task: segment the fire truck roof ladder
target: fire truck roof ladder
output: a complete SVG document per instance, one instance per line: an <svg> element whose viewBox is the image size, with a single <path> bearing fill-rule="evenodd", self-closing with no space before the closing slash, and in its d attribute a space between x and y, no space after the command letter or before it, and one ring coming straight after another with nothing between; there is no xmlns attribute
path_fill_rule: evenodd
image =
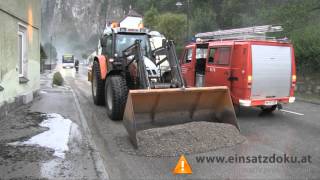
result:
<svg viewBox="0 0 320 180"><path fill-rule="evenodd" d="M199 33L194 36L198 38L205 40L218 40L237 39L241 40L246 39L259 39L263 40L268 39L272 39L271 37L267 37L267 33L275 32L279 32L283 31L283 30L282 26L266 25L262 25L264 26L257 26L242 28L223 30L221 30L210 32Z"/></svg>

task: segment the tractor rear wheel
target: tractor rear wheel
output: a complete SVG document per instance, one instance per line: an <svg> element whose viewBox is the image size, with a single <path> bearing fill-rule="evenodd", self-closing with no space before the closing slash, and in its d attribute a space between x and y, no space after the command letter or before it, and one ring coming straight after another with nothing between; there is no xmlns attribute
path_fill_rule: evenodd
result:
<svg viewBox="0 0 320 180"><path fill-rule="evenodd" d="M122 120L127 99L128 93L128 89L127 85L126 80L123 76L119 75L112 75L108 77L107 78L105 86L105 98L107 113L111 120Z"/></svg>
<svg viewBox="0 0 320 180"><path fill-rule="evenodd" d="M99 105L104 105L105 103L105 90L104 92L105 84L105 80L102 80L101 77L100 67L98 62L96 60L93 64L92 73L92 81L91 85L92 89L92 93L94 104Z"/></svg>

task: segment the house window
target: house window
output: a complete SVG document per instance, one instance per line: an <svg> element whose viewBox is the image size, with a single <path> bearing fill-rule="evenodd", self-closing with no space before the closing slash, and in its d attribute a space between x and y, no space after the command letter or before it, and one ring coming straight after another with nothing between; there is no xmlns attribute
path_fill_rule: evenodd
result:
<svg viewBox="0 0 320 180"><path fill-rule="evenodd" d="M18 31L18 67L19 77L26 77L27 75L27 37L26 33L27 29L25 25L19 24Z"/></svg>

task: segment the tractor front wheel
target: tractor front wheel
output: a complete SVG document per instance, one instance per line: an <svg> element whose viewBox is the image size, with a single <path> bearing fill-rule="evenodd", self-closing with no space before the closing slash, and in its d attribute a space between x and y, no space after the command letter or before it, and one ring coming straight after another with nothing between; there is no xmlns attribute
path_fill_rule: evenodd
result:
<svg viewBox="0 0 320 180"><path fill-rule="evenodd" d="M112 75L108 77L107 78L105 86L105 100L107 112L108 116L113 120L122 120L127 99L128 93L128 89L125 78L120 75Z"/></svg>

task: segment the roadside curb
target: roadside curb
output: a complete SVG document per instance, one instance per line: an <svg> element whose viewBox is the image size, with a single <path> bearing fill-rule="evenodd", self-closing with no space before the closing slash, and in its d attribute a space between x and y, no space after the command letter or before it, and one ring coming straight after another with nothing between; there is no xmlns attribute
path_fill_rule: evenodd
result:
<svg viewBox="0 0 320 180"><path fill-rule="evenodd" d="M78 113L79 111L80 121L81 123L84 131L85 131L90 145L93 149L94 150L92 155L94 160L94 165L95 163L96 168L99 172L98 177L99 175L99 179L108 180L110 179L105 166L102 160L102 158L100 154L94 141L93 140L91 131L88 125L85 117L82 110L81 109L79 101L73 89L70 89L74 98L75 103Z"/></svg>
<svg viewBox="0 0 320 180"><path fill-rule="evenodd" d="M296 100L302 102L309 103L317 105L320 105L320 101L314 100L310 100L299 97L296 97Z"/></svg>

